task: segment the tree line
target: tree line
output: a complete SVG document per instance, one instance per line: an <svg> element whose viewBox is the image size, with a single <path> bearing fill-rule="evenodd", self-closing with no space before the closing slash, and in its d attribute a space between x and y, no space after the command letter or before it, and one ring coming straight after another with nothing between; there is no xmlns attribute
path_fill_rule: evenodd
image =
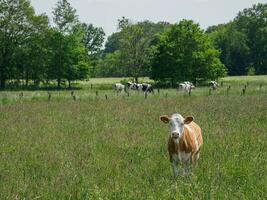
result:
<svg viewBox="0 0 267 200"><path fill-rule="evenodd" d="M212 39L214 43L215 47L221 51L220 58L223 64L227 67L229 76L230 75L263 74L267 74L267 3L263 4L259 3L251 8L245 9L239 12L237 16L231 22L214 26L209 27L206 32Z"/></svg>
<svg viewBox="0 0 267 200"><path fill-rule="evenodd" d="M53 25L52 27L46 14L36 15L29 0L2 0L0 6L0 88L4 89L7 85L22 86L32 85L39 86L40 84L48 86L55 82L58 88L67 82L70 88L72 81L87 79L91 77L133 77L137 83L139 77L148 76L161 84L168 82L173 85L178 82L187 80L197 83L227 75L267 74L267 28L267 4L258 4L242 11L231 22L210 27L205 30L201 29L199 25L191 20L182 20L178 23L172 24L165 22L155 23L147 20L135 23L124 17L118 20L117 32L108 36L104 46L105 34L102 28L89 24L80 21L75 10L67 0L59 0L53 11Z"/></svg>
<svg viewBox="0 0 267 200"><path fill-rule="evenodd" d="M67 0L59 0L53 12L53 21L55 26L50 26L48 17L44 14L40 15L36 15L33 8L28 0L4 0L0 2L0 88L5 88L7 83L11 83L16 86L23 85L28 86L30 83L37 86L42 83L48 86L51 82L56 80L58 88L61 87L62 82L67 81L70 88L72 80L79 80L87 78L93 65L93 58L101 49L105 34L102 28L92 26L94 25L80 22L76 13Z"/></svg>

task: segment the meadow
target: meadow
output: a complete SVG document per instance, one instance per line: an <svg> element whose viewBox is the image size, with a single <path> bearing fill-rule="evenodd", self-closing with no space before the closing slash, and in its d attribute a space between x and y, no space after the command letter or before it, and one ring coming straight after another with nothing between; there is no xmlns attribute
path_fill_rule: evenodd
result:
<svg viewBox="0 0 267 200"><path fill-rule="evenodd" d="M198 88L189 95L172 89L156 90L154 95L150 95L145 99L143 93L117 94L105 87L119 80L109 79L104 83L99 79L90 80L81 90L75 90L76 102L71 96L69 90L55 91L50 91L52 95L51 101L47 101L47 91L23 91L23 97L19 97L20 91L0 91L0 199L179 199L266 199L267 183L267 76L260 77L228 77L223 79L224 87L210 93L207 87ZM185 116L192 115L197 123L202 127L204 143L197 166L190 175L183 175L174 179L167 152L168 126L159 121L159 116L163 114L169 114L178 112ZM248 83L246 94L242 95L241 90ZM230 84L232 90L226 92ZM105 88L100 90L102 82ZM90 84L95 85L91 90Z"/></svg>

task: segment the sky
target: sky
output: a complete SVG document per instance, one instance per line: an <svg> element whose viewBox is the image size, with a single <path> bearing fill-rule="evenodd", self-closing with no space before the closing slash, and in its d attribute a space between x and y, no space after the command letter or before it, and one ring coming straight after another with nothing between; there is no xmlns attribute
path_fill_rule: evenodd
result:
<svg viewBox="0 0 267 200"><path fill-rule="evenodd" d="M172 23L178 22L182 19L191 19L200 24L200 26L204 29L212 25L216 25L222 23L226 23L233 19L238 13L240 11L246 8L252 7L253 4L260 3L267 3L267 0L68 0L77 11L80 21L87 23L91 23L95 26L103 28L107 36L117 31L117 20L124 16L134 22L149 20L154 22L165 21ZM30 0L37 14L46 13L52 21L52 11L56 4L57 0Z"/></svg>

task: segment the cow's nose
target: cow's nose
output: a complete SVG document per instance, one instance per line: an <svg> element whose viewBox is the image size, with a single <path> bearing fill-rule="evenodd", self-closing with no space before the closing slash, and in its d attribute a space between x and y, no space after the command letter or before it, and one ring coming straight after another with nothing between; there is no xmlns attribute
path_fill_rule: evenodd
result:
<svg viewBox="0 0 267 200"><path fill-rule="evenodd" d="M179 133L177 132L172 132L172 137L175 138L179 138Z"/></svg>

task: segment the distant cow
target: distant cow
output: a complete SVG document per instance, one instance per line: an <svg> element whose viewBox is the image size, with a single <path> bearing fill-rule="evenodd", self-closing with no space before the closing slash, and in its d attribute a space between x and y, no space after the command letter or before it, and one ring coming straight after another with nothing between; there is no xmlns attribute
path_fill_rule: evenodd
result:
<svg viewBox="0 0 267 200"><path fill-rule="evenodd" d="M194 84L188 81L186 81L184 82L179 84L179 90L186 91L184 92L189 92L193 89L195 89L195 86L193 85Z"/></svg>
<svg viewBox="0 0 267 200"><path fill-rule="evenodd" d="M114 86L114 90L119 93L120 92L125 91L125 86L123 84L119 83L115 83Z"/></svg>
<svg viewBox="0 0 267 200"><path fill-rule="evenodd" d="M142 86L142 91L145 92L152 92L153 93L154 92L153 89L152 85L147 83L143 83L141 84Z"/></svg>
<svg viewBox="0 0 267 200"><path fill-rule="evenodd" d="M137 83L133 83L129 81L127 84L128 88L132 90L134 90L146 92L153 92L153 88L151 84L145 83L140 83L142 84Z"/></svg>
<svg viewBox="0 0 267 200"><path fill-rule="evenodd" d="M215 81L211 81L210 80L209 85L211 89L216 90L219 86L219 84Z"/></svg>
<svg viewBox="0 0 267 200"><path fill-rule="evenodd" d="M165 123L170 123L170 134L168 142L168 149L170 160L171 161L174 175L175 176L179 175L178 163L182 164L186 166L185 170L189 173L190 165L195 164L199 157L200 150L203 143L201 128L193 121L193 117L186 117L185 119L179 114L175 113L170 116L164 115L160 117L160 120Z"/></svg>
<svg viewBox="0 0 267 200"><path fill-rule="evenodd" d="M127 83L128 88L132 90L136 90L137 88L136 83L134 83L130 81L128 82Z"/></svg>

